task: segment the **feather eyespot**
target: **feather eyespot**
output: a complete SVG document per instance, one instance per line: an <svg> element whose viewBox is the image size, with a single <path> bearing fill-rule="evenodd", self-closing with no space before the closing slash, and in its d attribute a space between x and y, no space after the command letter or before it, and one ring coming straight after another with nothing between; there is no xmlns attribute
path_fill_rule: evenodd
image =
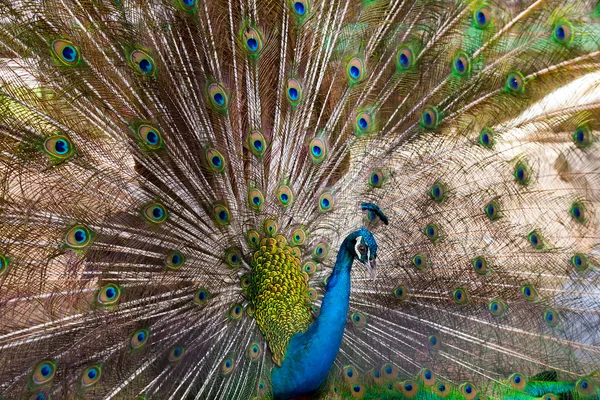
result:
<svg viewBox="0 0 600 400"><path fill-rule="evenodd" d="M431 188L429 192L430 197L436 202L440 202L446 199L447 195L447 193L446 188L444 184L438 182L434 184Z"/></svg>
<svg viewBox="0 0 600 400"><path fill-rule="evenodd" d="M358 372L354 366L349 365L344 367L343 371L343 375L344 379L347 383L352 383L357 382L359 376Z"/></svg>
<svg viewBox="0 0 600 400"><path fill-rule="evenodd" d="M324 192L319 198L318 203L319 207L319 211L322 213L327 212L332 210L334 205L334 198L333 194L329 192Z"/></svg>
<svg viewBox="0 0 600 400"><path fill-rule="evenodd" d="M185 262L185 256L180 252L176 250L173 250L167 254L165 261L166 266L170 269L174 270L178 270Z"/></svg>
<svg viewBox="0 0 600 400"><path fill-rule="evenodd" d="M502 316L506 312L508 307L507 306L505 302L500 299L495 299L491 301L490 301L488 305L488 308L493 317L498 317Z"/></svg>
<svg viewBox="0 0 600 400"><path fill-rule="evenodd" d="M327 256L329 251L329 244L323 242L316 245L314 252L313 250L313 256L316 260L320 261L324 260Z"/></svg>
<svg viewBox="0 0 600 400"><path fill-rule="evenodd" d="M484 29L490 24L491 20L491 9L486 6L481 6L475 10L473 16L476 27L480 29Z"/></svg>
<svg viewBox="0 0 600 400"><path fill-rule="evenodd" d="M251 361L255 361L259 359L262 354L262 347L259 341L254 341L249 344L247 352L248 356L248 357Z"/></svg>
<svg viewBox="0 0 600 400"><path fill-rule="evenodd" d="M529 182L531 177L530 176L530 170L527 164L523 163L524 162L519 162L516 166L513 174L516 181L521 185L527 185Z"/></svg>
<svg viewBox="0 0 600 400"><path fill-rule="evenodd" d="M240 287L244 290L251 286L251 281L250 274L244 274L240 279Z"/></svg>
<svg viewBox="0 0 600 400"><path fill-rule="evenodd" d="M544 239L542 235L535 231L532 231L527 237L529 242L536 250L540 250L544 248L545 246Z"/></svg>
<svg viewBox="0 0 600 400"><path fill-rule="evenodd" d="M404 286L399 286L395 288L393 292L396 299L400 301L401 301L405 300L408 296L409 293L408 292L407 288Z"/></svg>
<svg viewBox="0 0 600 400"><path fill-rule="evenodd" d="M352 57L354 58L350 59L346 66L346 74L348 79L351 84L356 84L362 82L364 79L365 71L365 67L364 62L361 58L357 57Z"/></svg>
<svg viewBox="0 0 600 400"><path fill-rule="evenodd" d="M139 74L150 77L155 75L155 64L153 59L150 55L143 51L139 50L134 50L130 55L130 60L135 69Z"/></svg>
<svg viewBox="0 0 600 400"><path fill-rule="evenodd" d="M241 254L239 250L234 248L235 249L228 249L225 253L225 263L231 268L235 268L239 267L242 263L242 259Z"/></svg>
<svg viewBox="0 0 600 400"><path fill-rule="evenodd" d="M524 389L527 383L527 380L525 376L519 373L513 373L509 378L509 384L515 389L521 391Z"/></svg>
<svg viewBox="0 0 600 400"><path fill-rule="evenodd" d="M291 3L292 10L296 17L300 19L304 19L308 14L310 11L311 4L309 0L292 0Z"/></svg>
<svg viewBox="0 0 600 400"><path fill-rule="evenodd" d="M255 188L252 189L248 191L248 203L251 209L255 211L261 211L262 208L264 204L264 196L261 191Z"/></svg>
<svg viewBox="0 0 600 400"><path fill-rule="evenodd" d="M264 229L267 235L272 237L276 235L278 231L278 224L276 220L274 219L266 219L264 222Z"/></svg>
<svg viewBox="0 0 600 400"><path fill-rule="evenodd" d="M576 146L581 149L584 149L590 146L593 142L593 137L590 128L586 125L582 125L578 127L573 135L573 140Z"/></svg>
<svg viewBox="0 0 600 400"><path fill-rule="evenodd" d="M320 137L314 137L309 144L310 155L312 159L315 164L320 162L326 159L328 152L327 143Z"/></svg>
<svg viewBox="0 0 600 400"><path fill-rule="evenodd" d="M354 325L358 327L362 327L366 326L367 322L367 320L365 316L361 313L358 313L358 312L351 315L351 319Z"/></svg>
<svg viewBox="0 0 600 400"><path fill-rule="evenodd" d="M477 257L472 260L472 264L474 268L476 273L480 275L484 275L488 273L488 264L485 258L483 257Z"/></svg>
<svg viewBox="0 0 600 400"><path fill-rule="evenodd" d="M468 55L463 52L458 52L455 56L453 60L453 70L454 74L462 77L466 76L470 73L471 67L470 61Z"/></svg>
<svg viewBox="0 0 600 400"><path fill-rule="evenodd" d="M184 11L192 12L193 10L194 12L197 7L197 3L196 0L179 0L179 4Z"/></svg>
<svg viewBox="0 0 600 400"><path fill-rule="evenodd" d="M288 80L286 87L286 95L288 100L292 106L297 106L301 102L302 98L302 88L300 83L297 79L293 79L293 78Z"/></svg>
<svg viewBox="0 0 600 400"><path fill-rule="evenodd" d="M461 288L457 288L459 289L455 289L452 293L452 298L456 304L460 306L465 305L469 302L468 296L465 290Z"/></svg>
<svg viewBox="0 0 600 400"><path fill-rule="evenodd" d="M569 22L565 21L561 21L553 26L553 37L556 42L562 45L565 45L571 43L573 39L573 27Z"/></svg>
<svg viewBox="0 0 600 400"><path fill-rule="evenodd" d="M433 242L436 242L439 238L439 227L435 224L430 224L425 227L424 232L427 237Z"/></svg>
<svg viewBox="0 0 600 400"><path fill-rule="evenodd" d="M259 30L251 26L247 26L244 30L242 36L243 41L245 49L249 55L253 56L257 56L262 51L263 47L263 42L262 35Z"/></svg>
<svg viewBox="0 0 600 400"><path fill-rule="evenodd" d="M500 212L500 207L499 203L493 201L489 203L484 207L484 211L487 216L490 220L494 221L499 219L501 215Z"/></svg>
<svg viewBox="0 0 600 400"><path fill-rule="evenodd" d="M80 383L81 387L85 389L89 388L93 386L100 380L102 373L100 365L95 365L89 367L84 370L81 376Z"/></svg>
<svg viewBox="0 0 600 400"><path fill-rule="evenodd" d="M59 39L52 42L51 48L53 53L63 65L69 66L73 66L78 64L80 60L80 53L77 47L70 41L62 39Z"/></svg>
<svg viewBox="0 0 600 400"><path fill-rule="evenodd" d="M101 307L109 307L117 304L120 298L121 293L121 289L118 285L114 284L107 284L101 288L98 292L96 296L96 304Z"/></svg>
<svg viewBox="0 0 600 400"><path fill-rule="evenodd" d="M194 298L194 302L199 305L201 305L205 304L208 300L210 296L210 294L208 290L204 288L199 288L195 293Z"/></svg>
<svg viewBox="0 0 600 400"><path fill-rule="evenodd" d="M235 361L232 356L225 358L221 364L221 373L224 375L229 375L235 366Z"/></svg>
<svg viewBox="0 0 600 400"><path fill-rule="evenodd" d="M435 374L429 369L428 368L424 368L420 373L420 377L423 382L424 386L432 386L435 384L436 378Z"/></svg>
<svg viewBox="0 0 600 400"><path fill-rule="evenodd" d="M235 320L239 320L243 316L243 312L244 310L241 304L236 303L231 306L229 310L227 315L229 319Z"/></svg>
<svg viewBox="0 0 600 400"><path fill-rule="evenodd" d="M440 116L437 108L433 107L426 107L423 111L421 115L421 120L420 122L422 127L426 129L434 129L438 127L440 120Z"/></svg>
<svg viewBox="0 0 600 400"><path fill-rule="evenodd" d="M452 387L450 383L444 382L439 382L434 388L434 393L443 398L445 398L449 396L452 391Z"/></svg>
<svg viewBox="0 0 600 400"><path fill-rule="evenodd" d="M51 160L56 162L60 162L69 158L73 155L75 150L73 145L71 141L67 136L63 135L57 135L47 138L44 143L43 149L46 154Z"/></svg>
<svg viewBox="0 0 600 400"><path fill-rule="evenodd" d="M218 225L225 226L230 224L231 220L230 212L227 206L221 203L217 203L213 206L213 210L214 220L216 221Z"/></svg>
<svg viewBox="0 0 600 400"><path fill-rule="evenodd" d="M543 315L544 321L548 326L553 328L553 327L557 326L560 320L560 316L559 316L558 312L552 309L548 309L546 310L545 310Z"/></svg>
<svg viewBox="0 0 600 400"><path fill-rule="evenodd" d="M258 246L260 242L260 234L255 230L251 230L246 234L248 245L254 248L258 247Z"/></svg>
<svg viewBox="0 0 600 400"><path fill-rule="evenodd" d="M416 254L411 260L412 263L417 269L422 270L426 269L430 266L429 259L424 254Z"/></svg>
<svg viewBox="0 0 600 400"><path fill-rule="evenodd" d="M441 346L441 341L438 335L430 335L427 342L430 350L439 350Z"/></svg>
<svg viewBox="0 0 600 400"><path fill-rule="evenodd" d="M292 233L292 243L296 246L300 246L304 245L305 241L306 241L307 235L305 230L301 228L296 228Z"/></svg>
<svg viewBox="0 0 600 400"><path fill-rule="evenodd" d="M356 117L355 121L356 133L359 136L368 134L374 131L374 119L372 115L368 112L359 112Z"/></svg>
<svg viewBox="0 0 600 400"><path fill-rule="evenodd" d="M317 269L316 263L308 261L310 262L306 262L303 267L303 271L307 273L308 275L312 275Z"/></svg>
<svg viewBox="0 0 600 400"><path fill-rule="evenodd" d="M408 381L401 382L400 385L400 389L405 398L410 399L414 398L419 392L419 387L415 382L411 380L406 380Z"/></svg>
<svg viewBox="0 0 600 400"><path fill-rule="evenodd" d="M596 388L594 382L590 379L586 377L582 378L581 378L576 382L576 386L577 392L585 396L593 394L596 390Z"/></svg>
<svg viewBox="0 0 600 400"><path fill-rule="evenodd" d="M39 391L30 396L29 399L30 400L48 400L50 399L50 395L45 391Z"/></svg>
<svg viewBox="0 0 600 400"><path fill-rule="evenodd" d="M571 216L578 222L580 223L584 223L585 221L585 208L583 204L578 202L576 202L572 204L570 211Z"/></svg>
<svg viewBox="0 0 600 400"><path fill-rule="evenodd" d="M507 75L506 82L506 87L509 92L516 93L520 93L524 92L525 88L525 78L521 72L515 71L516 72L511 72Z"/></svg>
<svg viewBox="0 0 600 400"><path fill-rule="evenodd" d="M8 272L9 268L11 262L9 258L1 254L0 255L0 277L1 277Z"/></svg>
<svg viewBox="0 0 600 400"><path fill-rule="evenodd" d="M309 287L308 289L307 296L311 301L316 301L318 298L318 293L316 289L314 288Z"/></svg>
<svg viewBox="0 0 600 400"><path fill-rule="evenodd" d="M575 269L580 272L584 272L588 269L589 263L588 257L586 255L578 253L571 257L571 262Z"/></svg>
<svg viewBox="0 0 600 400"><path fill-rule="evenodd" d="M160 224L164 222L168 219L168 214L166 209L164 205L160 203L156 202L155 203L151 203L142 208L142 213L146 220L154 224Z"/></svg>
<svg viewBox="0 0 600 400"><path fill-rule="evenodd" d="M135 350L142 348L147 342L149 337L150 331L147 329L140 329L132 334L132 335L129 342L131 348Z"/></svg>
<svg viewBox="0 0 600 400"><path fill-rule="evenodd" d="M228 109L229 103L229 97L225 88L221 83L215 83L208 84L207 92L208 98L210 103L213 108L219 111L224 111Z"/></svg>
<svg viewBox="0 0 600 400"><path fill-rule="evenodd" d="M293 193L290 187L286 185L282 185L278 188L277 195L277 199L279 203L282 207L288 207L292 205L294 197L293 198Z"/></svg>
<svg viewBox="0 0 600 400"><path fill-rule="evenodd" d="M487 128L484 128L481 132L478 138L478 141L480 145L484 147L489 149L493 148L494 144L495 144L494 133L491 129Z"/></svg>
<svg viewBox="0 0 600 400"><path fill-rule="evenodd" d="M372 170L369 176L369 185L375 188L381 188L384 180L383 173L381 170L377 169L373 170Z"/></svg>
<svg viewBox="0 0 600 400"><path fill-rule="evenodd" d="M155 150L160 149L163 145L162 136L159 131L155 128L151 126L146 124L141 124L137 130L138 136L142 143L143 147L149 150Z"/></svg>
<svg viewBox="0 0 600 400"><path fill-rule="evenodd" d="M414 59L412 50L407 46L401 46L398 51L396 58L397 65L400 70L407 70L411 68L414 64Z"/></svg>
<svg viewBox="0 0 600 400"><path fill-rule="evenodd" d="M475 386L470 382L464 382L464 383L460 385L459 390L460 388L461 393L466 400L473 400L476 398L477 394L477 390Z"/></svg>
<svg viewBox="0 0 600 400"><path fill-rule="evenodd" d="M76 225L69 230L65 236L65 245L72 249L80 250L88 246L91 242L94 236L93 232L88 228L84 225L78 224L80 225Z"/></svg>
<svg viewBox="0 0 600 400"><path fill-rule="evenodd" d="M31 378L31 383L36 386L40 386L48 384L53 380L56 370L56 364L52 361L48 360L44 360L39 363L34 367L33 372Z"/></svg>
<svg viewBox="0 0 600 400"><path fill-rule="evenodd" d="M539 300L537 290L533 286L529 284L524 284L526 285L522 285L520 289L522 294L524 295L526 300L530 302L535 302Z"/></svg>
<svg viewBox="0 0 600 400"><path fill-rule="evenodd" d="M171 349L169 353L168 360L171 362L175 362L180 360L183 356L185 352L185 348L182 346L176 346Z"/></svg>
<svg viewBox="0 0 600 400"><path fill-rule="evenodd" d="M261 131L257 130L253 130L248 136L247 143L248 147L252 153L258 157L263 157L267 149L267 142L264 136Z"/></svg>
<svg viewBox="0 0 600 400"><path fill-rule="evenodd" d="M224 171L226 166L225 159L223 155L219 151L215 149L207 149L205 155L206 159L209 167L212 171L220 173Z"/></svg>

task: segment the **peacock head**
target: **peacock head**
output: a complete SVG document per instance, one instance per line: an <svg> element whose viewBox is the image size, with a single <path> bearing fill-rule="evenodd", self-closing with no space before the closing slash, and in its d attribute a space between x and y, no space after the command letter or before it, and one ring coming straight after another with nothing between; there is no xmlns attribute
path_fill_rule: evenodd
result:
<svg viewBox="0 0 600 400"><path fill-rule="evenodd" d="M376 269L377 243L372 233L362 227L357 233L354 243L354 257L366 266L369 274L372 279L375 279Z"/></svg>

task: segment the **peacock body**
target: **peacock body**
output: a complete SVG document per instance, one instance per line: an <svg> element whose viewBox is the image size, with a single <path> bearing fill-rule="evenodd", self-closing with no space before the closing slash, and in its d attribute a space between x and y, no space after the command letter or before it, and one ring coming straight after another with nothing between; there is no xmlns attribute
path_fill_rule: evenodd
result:
<svg viewBox="0 0 600 400"><path fill-rule="evenodd" d="M600 8L596 1L343 0L339 1L284 0L0 0L0 397L8 399L346 399L598 399L600 394L600 287L598 230L600 187L597 129L600 112Z"/></svg>

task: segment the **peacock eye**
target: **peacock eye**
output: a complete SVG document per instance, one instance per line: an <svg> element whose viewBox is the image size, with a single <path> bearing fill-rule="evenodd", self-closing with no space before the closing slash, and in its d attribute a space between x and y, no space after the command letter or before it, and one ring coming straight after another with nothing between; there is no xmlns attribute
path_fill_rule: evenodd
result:
<svg viewBox="0 0 600 400"><path fill-rule="evenodd" d="M367 253L367 247L363 245L359 245L358 248L359 252L364 255L365 254Z"/></svg>

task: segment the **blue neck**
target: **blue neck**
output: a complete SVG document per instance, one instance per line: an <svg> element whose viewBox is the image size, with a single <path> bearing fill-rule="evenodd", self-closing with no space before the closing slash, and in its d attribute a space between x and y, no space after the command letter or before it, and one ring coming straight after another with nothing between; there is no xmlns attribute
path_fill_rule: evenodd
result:
<svg viewBox="0 0 600 400"><path fill-rule="evenodd" d="M286 350L285 357L281 367L275 367L272 372L273 391L276 399L285 399L304 394L311 393L318 389L326 378L334 362L340 347L346 323L349 305L350 285L350 274L354 257L350 250L354 248L354 242L360 232L354 232L347 237L341 245L333 271L328 280L326 290L318 317L306 332L298 334L292 337Z"/></svg>

